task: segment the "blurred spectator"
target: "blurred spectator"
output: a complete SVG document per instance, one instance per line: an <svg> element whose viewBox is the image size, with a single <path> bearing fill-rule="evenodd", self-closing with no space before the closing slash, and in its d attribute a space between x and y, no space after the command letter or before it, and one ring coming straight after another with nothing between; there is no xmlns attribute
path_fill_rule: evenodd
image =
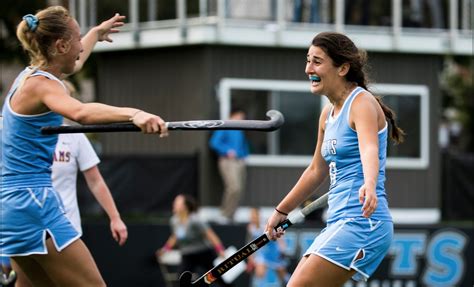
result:
<svg viewBox="0 0 474 287"><path fill-rule="evenodd" d="M249 153L247 140L243 131L239 130L216 130L213 134L209 142L210 147L219 155L218 164L218 168L224 184L224 192L221 204L221 212L223 217L219 218L222 224L232 221L235 212L239 204L246 181L246 174L245 159ZM230 120L244 120L246 116L245 112L238 108L234 108L231 113Z"/></svg>
<svg viewBox="0 0 474 287"><path fill-rule="evenodd" d="M275 241L270 241L263 247L254 253L248 260L248 272L253 272L251 287L263 287L275 282L271 280L269 272L271 270L275 271L281 286L286 286L289 280L290 275L286 269L288 263L284 253L286 246L283 238L280 238ZM264 230L264 226L260 222L260 214L258 208L251 208L250 213L250 220L247 226L248 241L254 240L263 234Z"/></svg>
<svg viewBox="0 0 474 287"><path fill-rule="evenodd" d="M214 267L213 262L217 255L225 258L224 247L219 238L209 225L198 218L197 213L198 206L196 201L192 196L185 194L181 194L176 196L173 203L173 215L170 220L172 233L164 245L154 253L158 258L171 249L177 247L181 253L182 257L181 263L178 269L179 274L185 271L197 272L200 267L206 272ZM216 282L221 286L230 286L219 278Z"/></svg>
<svg viewBox="0 0 474 287"><path fill-rule="evenodd" d="M308 7L308 4L309 4L309 22L315 23L319 23L320 22L319 9L318 2L321 0L308 0L311 2L310 3L306 3L308 2L304 0L294 0L294 4L293 11L294 9L293 18L293 22L308 22L308 21L305 21L304 17L305 11Z"/></svg>
<svg viewBox="0 0 474 287"><path fill-rule="evenodd" d="M472 133L474 125L474 117L471 112L474 108L474 101L471 99L474 92L472 62L473 63L472 57L455 57L446 59L445 68L441 74L440 83L444 97L443 104L444 109L443 114L449 122L450 142L450 148L455 148L460 151L469 152L474 152L474 137Z"/></svg>
<svg viewBox="0 0 474 287"><path fill-rule="evenodd" d="M440 120L438 131L438 143L440 148L444 150L448 148L450 144L450 131L449 122L445 116L443 115Z"/></svg>
<svg viewBox="0 0 474 287"><path fill-rule="evenodd" d="M369 25L369 18L371 15L371 0L345 0L345 23L349 25Z"/></svg>
<svg viewBox="0 0 474 287"><path fill-rule="evenodd" d="M16 274L14 270L12 270L9 257L0 256L0 266L1 264L0 273L0 286L10 286L11 283L13 287L13 284L16 278Z"/></svg>
<svg viewBox="0 0 474 287"><path fill-rule="evenodd" d="M442 4L440 0L410 0L409 10L408 15L405 19L404 26L409 27L437 28L440 29L446 28L443 12ZM427 11L429 11L429 15L425 15ZM429 16L429 18L426 17Z"/></svg>
<svg viewBox="0 0 474 287"><path fill-rule="evenodd" d="M266 20L271 20L275 19L276 12L275 5L276 5L274 0L226 0L226 8L226 17L230 18L241 19Z"/></svg>

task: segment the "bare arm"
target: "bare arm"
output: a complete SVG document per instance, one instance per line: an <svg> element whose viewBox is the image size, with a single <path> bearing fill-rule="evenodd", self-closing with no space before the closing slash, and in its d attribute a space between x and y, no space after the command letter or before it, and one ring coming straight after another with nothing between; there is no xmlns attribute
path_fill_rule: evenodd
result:
<svg viewBox="0 0 474 287"><path fill-rule="evenodd" d="M128 237L127 227L124 223L121 218L109 189L104 180L97 166L95 166L89 169L88 169L83 172L88 186L94 196L103 209L105 210L109 218L110 222L110 227L112 234L113 238L122 246L126 241Z"/></svg>
<svg viewBox="0 0 474 287"><path fill-rule="evenodd" d="M225 257L225 254L223 246L221 241L217 235L211 228L207 228L205 232L205 234L207 238L211 243L214 247L219 256L224 257Z"/></svg>
<svg viewBox="0 0 474 287"><path fill-rule="evenodd" d="M81 70L84 64L90 55L96 43L101 41L114 42L109 36L113 33L118 33L119 31L117 28L124 25L125 16L122 16L117 13L113 17L90 29L88 33L82 37L81 42L83 47L83 51L80 55L79 61L78 59L75 65L73 74Z"/></svg>
<svg viewBox="0 0 474 287"><path fill-rule="evenodd" d="M83 103L69 96L64 88L58 82L37 77L28 79L29 85L36 85L33 96L37 97L39 102L46 106L47 110L53 111L81 124L106 123L131 121L137 126L141 128L144 133L159 133L163 136L167 135L167 130L165 122L158 116L134 108L124 107L117 107L99 103Z"/></svg>
<svg viewBox="0 0 474 287"><path fill-rule="evenodd" d="M378 154L379 150L378 139L379 121L378 110L380 107L372 95L368 94L363 94L355 99L352 105L350 117L357 132L360 153L364 177L364 183L359 190L359 200L362 205L363 217L369 217L373 213L377 206L377 202L376 189L379 170L379 161Z"/></svg>
<svg viewBox="0 0 474 287"><path fill-rule="evenodd" d="M167 240L164 245L155 252L155 257L156 255L157 259L164 253L172 249L176 245L177 239L174 233L170 235L170 236Z"/></svg>
<svg viewBox="0 0 474 287"><path fill-rule="evenodd" d="M292 189L276 207L281 212L289 213L307 199L322 183L328 174L328 168L326 163L321 154L321 149L324 136L324 127L328 112L329 112L329 108L326 106L320 116L319 123L317 144L315 150L311 164L308 166ZM272 240L276 238L273 228L287 217L275 211L268 221L265 230Z"/></svg>

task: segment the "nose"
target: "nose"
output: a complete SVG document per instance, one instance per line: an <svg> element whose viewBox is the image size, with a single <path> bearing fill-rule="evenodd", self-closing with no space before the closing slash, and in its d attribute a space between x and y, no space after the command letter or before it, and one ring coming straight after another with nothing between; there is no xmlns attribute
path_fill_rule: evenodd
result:
<svg viewBox="0 0 474 287"><path fill-rule="evenodd" d="M310 63L307 63L305 67L305 73L308 75L314 73L314 69L313 71L312 66Z"/></svg>

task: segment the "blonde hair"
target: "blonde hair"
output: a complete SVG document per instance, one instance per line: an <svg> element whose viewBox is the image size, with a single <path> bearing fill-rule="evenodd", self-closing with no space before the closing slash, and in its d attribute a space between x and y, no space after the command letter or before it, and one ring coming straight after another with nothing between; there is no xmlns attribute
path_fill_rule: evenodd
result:
<svg viewBox="0 0 474 287"><path fill-rule="evenodd" d="M71 30L68 25L69 21L73 19L70 15L67 9L61 6L51 6L40 11L35 15L26 15L17 28L16 34L23 48L28 54L30 58L30 65L37 67L47 67L51 59L55 56L56 52L53 48L53 46L56 40L61 39L69 40L72 36ZM33 17L35 21L34 26L26 19L27 16Z"/></svg>

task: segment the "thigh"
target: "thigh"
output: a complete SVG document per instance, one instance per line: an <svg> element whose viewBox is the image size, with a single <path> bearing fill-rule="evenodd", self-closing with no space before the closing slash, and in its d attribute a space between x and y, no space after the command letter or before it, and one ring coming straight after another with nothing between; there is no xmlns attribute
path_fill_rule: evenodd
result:
<svg viewBox="0 0 474 287"><path fill-rule="evenodd" d="M46 287L53 286L57 286L56 285L38 262L37 262L30 256L23 256L19 257L13 257L11 261L12 268L16 271L17 277L15 284L15 287L45 286Z"/></svg>
<svg viewBox="0 0 474 287"><path fill-rule="evenodd" d="M312 254L302 258L292 275L288 285L290 287L300 287L305 286L310 287L336 287L343 286L345 282L349 280L355 273L354 269L349 271L336 265L317 255Z"/></svg>
<svg viewBox="0 0 474 287"><path fill-rule="evenodd" d="M60 252L56 250L51 239L47 239L47 243L48 255L33 255L34 259L40 264L52 280L61 286L106 286L93 259L88 249L85 245L82 240L78 239Z"/></svg>

